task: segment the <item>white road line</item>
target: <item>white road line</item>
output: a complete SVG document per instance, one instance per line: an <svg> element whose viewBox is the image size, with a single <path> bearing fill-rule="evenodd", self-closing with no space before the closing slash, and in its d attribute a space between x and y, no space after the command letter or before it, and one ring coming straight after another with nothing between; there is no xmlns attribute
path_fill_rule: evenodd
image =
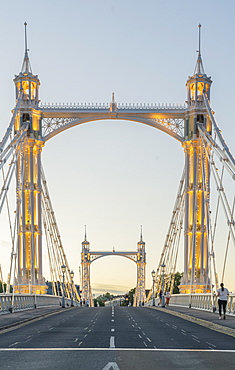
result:
<svg viewBox="0 0 235 370"><path fill-rule="evenodd" d="M115 336L111 336L110 339L110 348L115 348L114 337Z"/></svg>
<svg viewBox="0 0 235 370"><path fill-rule="evenodd" d="M147 348L147 343L146 345L145 341L143 341L144 344Z"/></svg>
<svg viewBox="0 0 235 370"><path fill-rule="evenodd" d="M171 326L167 323L166 324L167 326Z"/></svg>
<svg viewBox="0 0 235 370"><path fill-rule="evenodd" d="M75 342L75 344L78 340L78 338L74 338L76 339L72 342Z"/></svg>
<svg viewBox="0 0 235 370"><path fill-rule="evenodd" d="M78 347L82 344L82 340L80 343L79 341Z"/></svg>
<svg viewBox="0 0 235 370"><path fill-rule="evenodd" d="M112 319L111 322L114 322L114 319Z"/></svg>
<svg viewBox="0 0 235 370"><path fill-rule="evenodd" d="M192 337L198 339L198 337L194 335L192 335Z"/></svg>
<svg viewBox="0 0 235 370"><path fill-rule="evenodd" d="M139 327L137 328L141 330L141 327Z"/></svg>
<svg viewBox="0 0 235 370"><path fill-rule="evenodd" d="M213 344L209 342L206 342L207 344L215 348L216 348L216 345Z"/></svg>
<svg viewBox="0 0 235 370"><path fill-rule="evenodd" d="M20 342L16 342L10 345L8 346L11 347L18 344Z"/></svg>
<svg viewBox="0 0 235 370"><path fill-rule="evenodd" d="M199 343L201 342L197 339L196 338L192 338L193 340Z"/></svg>
<svg viewBox="0 0 235 370"><path fill-rule="evenodd" d="M123 351L146 351L151 352L149 351L158 352L203 352L224 353L235 353L235 349L230 350L206 349L190 349L166 348L123 348L121 347L117 350ZM74 351L102 351L115 350L116 352L117 348L94 348L96 347L90 348L71 348L73 347L65 348L66 347L60 348L54 348L50 347L52 348L0 348L0 352L8 352L13 351L17 352L30 351L28 352L37 351ZM80 341L79 345L82 343Z"/></svg>
<svg viewBox="0 0 235 370"><path fill-rule="evenodd" d="M185 333L186 333L186 331L182 329L180 330Z"/></svg>
<svg viewBox="0 0 235 370"><path fill-rule="evenodd" d="M141 338L143 337L139 334L138 333L139 338Z"/></svg>
<svg viewBox="0 0 235 370"><path fill-rule="evenodd" d="M83 329L86 330L89 328L87 327L85 328Z"/></svg>
<svg viewBox="0 0 235 370"><path fill-rule="evenodd" d="M146 338L150 343L151 341L147 336Z"/></svg>
<svg viewBox="0 0 235 370"><path fill-rule="evenodd" d="M142 330L142 334L145 336L146 335Z"/></svg>
<svg viewBox="0 0 235 370"><path fill-rule="evenodd" d="M181 332L181 334L186 336L187 334L183 332Z"/></svg>
<svg viewBox="0 0 235 370"><path fill-rule="evenodd" d="M86 338L87 334L86 335L85 333L84 338Z"/></svg>
<svg viewBox="0 0 235 370"><path fill-rule="evenodd" d="M111 332L114 332L116 330L113 328L111 328Z"/></svg>

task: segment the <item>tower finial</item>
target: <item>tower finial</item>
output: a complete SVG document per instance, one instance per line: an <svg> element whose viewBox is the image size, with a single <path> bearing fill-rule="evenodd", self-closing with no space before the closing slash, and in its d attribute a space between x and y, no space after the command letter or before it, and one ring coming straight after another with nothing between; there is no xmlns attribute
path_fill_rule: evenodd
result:
<svg viewBox="0 0 235 370"><path fill-rule="evenodd" d="M199 31L199 47L198 52L201 57L201 24L198 25Z"/></svg>
<svg viewBox="0 0 235 370"><path fill-rule="evenodd" d="M140 241L143 241L142 234L142 224L141 226L141 230L140 237Z"/></svg>
<svg viewBox="0 0 235 370"><path fill-rule="evenodd" d="M24 23L25 29L25 55L28 51L27 46L27 22Z"/></svg>
<svg viewBox="0 0 235 370"><path fill-rule="evenodd" d="M27 22L24 23L25 29L25 53L23 62L21 72L24 73L32 73L32 71L29 59L28 52L29 50L27 46Z"/></svg>
<svg viewBox="0 0 235 370"><path fill-rule="evenodd" d="M85 227L85 241L87 241L86 228L86 224Z"/></svg>
<svg viewBox="0 0 235 370"><path fill-rule="evenodd" d="M198 25L199 31L199 35L198 39L199 45L199 49L197 51L198 55L196 64L194 72L194 74L205 74L203 65L201 55L201 26L202 28L201 24Z"/></svg>

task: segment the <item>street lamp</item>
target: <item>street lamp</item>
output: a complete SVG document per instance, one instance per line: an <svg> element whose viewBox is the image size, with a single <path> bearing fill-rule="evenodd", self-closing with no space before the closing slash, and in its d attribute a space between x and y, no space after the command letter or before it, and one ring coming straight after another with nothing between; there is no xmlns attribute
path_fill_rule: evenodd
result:
<svg viewBox="0 0 235 370"><path fill-rule="evenodd" d="M154 270L151 272L151 274L153 279L152 294L153 304L151 305L155 306L155 297L154 290L155 276L156 274Z"/></svg>
<svg viewBox="0 0 235 370"><path fill-rule="evenodd" d="M162 271L162 307L165 307L165 303L164 288L165 290L164 284L165 286L164 277L164 272L165 272L164 270L166 266L164 263L162 265L161 263Z"/></svg>
<svg viewBox="0 0 235 370"><path fill-rule="evenodd" d="M71 307L75 306L74 305L73 300L73 282L74 274L73 270L71 270L70 274L72 282L72 284L71 289L72 287L71 292Z"/></svg>
<svg viewBox="0 0 235 370"><path fill-rule="evenodd" d="M64 279L64 275L66 270L66 266L64 265L62 265L61 268L63 276L63 284L62 289L63 287L62 298L62 308L65 308L65 288Z"/></svg>

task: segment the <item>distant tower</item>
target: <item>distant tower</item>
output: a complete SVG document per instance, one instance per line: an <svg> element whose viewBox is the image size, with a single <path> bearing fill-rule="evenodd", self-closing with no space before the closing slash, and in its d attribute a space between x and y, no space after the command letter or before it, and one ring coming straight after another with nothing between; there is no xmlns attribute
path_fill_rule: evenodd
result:
<svg viewBox="0 0 235 370"><path fill-rule="evenodd" d="M22 126L26 126L27 132L22 146L18 148L18 153L16 173L17 189L17 200L18 232L17 246L18 250L18 274L15 288L15 292L24 293L46 293L46 287L42 273L42 233L41 210L41 152L44 144L41 138L41 113L38 107L39 99L38 91L39 91L40 82L37 75L33 75L29 59L27 45L27 23L25 23L25 53L22 66L21 71L14 79L16 90L16 97L20 104L18 112L15 119L14 125L15 135Z"/></svg>
<svg viewBox="0 0 235 370"><path fill-rule="evenodd" d="M145 242L143 241L142 230L142 225L141 228L140 240L137 244L137 262L136 260L137 268L137 284L136 289L134 302L134 306L138 306L144 302L146 298L145 289L145 273L146 261Z"/></svg>
<svg viewBox="0 0 235 370"><path fill-rule="evenodd" d="M82 243L81 263L82 267L82 284L81 282L82 288L82 299L86 301L85 302L89 301L90 305L93 305L92 295L90 281L90 263L91 265L90 256L90 243L87 241L86 228L85 226L85 237L83 242Z"/></svg>
<svg viewBox="0 0 235 370"><path fill-rule="evenodd" d="M208 241L209 219L208 214L209 210L210 182L210 169L209 164L210 150L208 146L203 146L199 136L198 128L200 127L211 134L211 122L209 118L204 100L204 95L210 100L210 89L212 82L211 78L205 74L201 56L201 25L199 25L199 47L197 60L194 75L189 77L186 84L187 90L187 108L185 124L185 140L183 144L185 155L186 182L185 187L185 224L184 239L184 275L182 279L180 289L181 293L201 293L210 291L210 285L208 279Z"/></svg>

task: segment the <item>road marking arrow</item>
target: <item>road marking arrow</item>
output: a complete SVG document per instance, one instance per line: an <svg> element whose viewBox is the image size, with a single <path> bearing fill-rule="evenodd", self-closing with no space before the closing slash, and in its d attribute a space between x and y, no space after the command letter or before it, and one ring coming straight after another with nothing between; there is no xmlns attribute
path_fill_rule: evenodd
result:
<svg viewBox="0 0 235 370"><path fill-rule="evenodd" d="M111 369L116 370L120 370L118 366L115 362L110 362L101 370L107 370Z"/></svg>

